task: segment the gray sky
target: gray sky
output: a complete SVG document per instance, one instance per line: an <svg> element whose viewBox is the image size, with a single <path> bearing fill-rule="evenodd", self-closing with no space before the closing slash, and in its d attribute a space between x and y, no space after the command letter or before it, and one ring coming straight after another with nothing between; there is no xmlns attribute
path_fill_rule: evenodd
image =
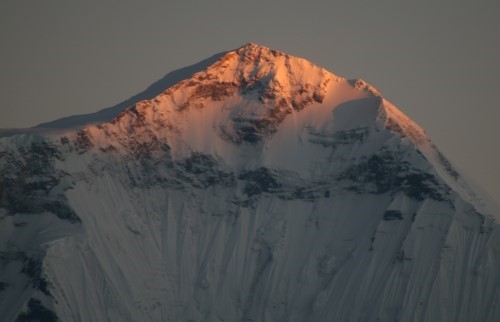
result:
<svg viewBox="0 0 500 322"><path fill-rule="evenodd" d="M308 59L338 75L350 78L362 78L380 90L385 97L423 127L436 144L458 168L480 183L496 200L500 203L500 110L498 95L500 84L500 2L495 0L345 1L263 1L259 0L249 1L133 1L3 0L0 7L0 127L27 127L65 116L93 112L116 104L141 91L170 71L195 63L216 53L236 48L248 42L254 42Z"/></svg>

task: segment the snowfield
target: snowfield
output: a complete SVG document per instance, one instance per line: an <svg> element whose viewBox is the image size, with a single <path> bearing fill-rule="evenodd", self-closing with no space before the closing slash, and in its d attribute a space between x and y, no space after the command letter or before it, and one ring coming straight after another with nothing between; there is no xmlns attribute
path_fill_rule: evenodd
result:
<svg viewBox="0 0 500 322"><path fill-rule="evenodd" d="M137 321L500 321L500 211L479 196L430 141L423 130L362 80L346 80L306 61L252 43L220 56L214 63L193 72L148 100L137 101L107 123L87 118L71 119L74 129L53 122L54 129L33 130L0 136L0 317L8 321Z"/></svg>

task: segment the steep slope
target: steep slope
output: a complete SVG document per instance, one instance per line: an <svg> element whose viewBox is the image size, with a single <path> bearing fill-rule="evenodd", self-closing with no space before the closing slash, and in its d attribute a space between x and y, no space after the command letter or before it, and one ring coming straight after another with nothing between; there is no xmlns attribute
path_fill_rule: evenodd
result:
<svg viewBox="0 0 500 322"><path fill-rule="evenodd" d="M248 44L223 56L214 64L171 87L153 99L136 103L110 122L63 133L38 135L28 134L0 138L0 195L1 219L0 313L6 321L23 320L43 315L63 321L498 321L500 314L500 230L496 213L485 213L480 200L419 128L363 80L348 81L302 59L253 44Z"/></svg>

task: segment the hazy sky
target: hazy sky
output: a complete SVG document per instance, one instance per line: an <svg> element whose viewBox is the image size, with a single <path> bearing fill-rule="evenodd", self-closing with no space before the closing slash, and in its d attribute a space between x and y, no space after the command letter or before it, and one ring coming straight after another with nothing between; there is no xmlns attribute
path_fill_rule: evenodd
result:
<svg viewBox="0 0 500 322"><path fill-rule="evenodd" d="M236 48L248 42L254 42L308 59L340 76L364 79L381 91L383 95L424 128L435 143L456 166L482 185L496 200L500 202L500 34L500 0L370 1L353 0L347 1L269 1L133 1L3 0L0 7L0 127L27 127L65 116L93 112L116 104L141 91L170 71L195 63L216 53Z"/></svg>

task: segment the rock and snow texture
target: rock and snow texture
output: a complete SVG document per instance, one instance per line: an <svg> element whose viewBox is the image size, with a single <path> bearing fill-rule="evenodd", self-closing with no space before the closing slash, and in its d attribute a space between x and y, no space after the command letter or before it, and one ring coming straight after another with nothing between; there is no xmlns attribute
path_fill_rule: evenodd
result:
<svg viewBox="0 0 500 322"><path fill-rule="evenodd" d="M218 61L149 100L138 102L108 123L40 135L34 133L0 138L0 315L3 321L44 319L48 321L500 321L500 232L497 213L486 213L480 200L427 138L424 132L363 80L348 81L299 58L250 43L221 57Z"/></svg>

